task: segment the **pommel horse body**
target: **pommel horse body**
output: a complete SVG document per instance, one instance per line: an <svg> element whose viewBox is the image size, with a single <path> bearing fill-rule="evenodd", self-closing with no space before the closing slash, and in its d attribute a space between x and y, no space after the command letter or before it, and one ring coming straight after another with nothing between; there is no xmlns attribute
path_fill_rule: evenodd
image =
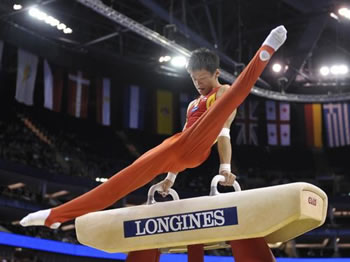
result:
<svg viewBox="0 0 350 262"><path fill-rule="evenodd" d="M284 242L294 238L323 224L326 218L328 201L327 196L319 187L306 183L295 183L241 191L238 183L233 184L237 192L219 194L216 183L223 180L223 176L217 175L212 180L210 196L206 196L180 200L177 193L171 188L170 193L175 201L161 202L155 202L154 194L157 189L153 186L149 191L147 205L144 205L90 213L76 219L76 232L79 242L85 245L108 252L126 252L153 249L161 249L166 252L184 252L189 245L204 244L205 250L224 246L226 241L264 237L268 243Z"/></svg>

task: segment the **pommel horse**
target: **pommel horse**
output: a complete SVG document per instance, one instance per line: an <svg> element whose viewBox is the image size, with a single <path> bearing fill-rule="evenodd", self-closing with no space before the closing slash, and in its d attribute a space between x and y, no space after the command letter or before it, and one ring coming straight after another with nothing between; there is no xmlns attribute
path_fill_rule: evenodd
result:
<svg viewBox="0 0 350 262"><path fill-rule="evenodd" d="M141 250L158 249L167 253L186 252L189 245L203 244L206 250L226 247L226 241L264 237L267 243L273 244L290 240L323 224L326 218L328 201L327 196L321 189L311 184L301 182L241 191L239 184L235 182L233 186L236 192L226 193L218 193L217 184L225 179L223 176L217 175L212 179L210 195L180 200L175 190L171 189L169 193L175 201L159 202L154 201L154 195L158 188L154 185L149 189L147 204L144 205L90 213L77 218L75 223L77 237L80 243L107 252L128 252Z"/></svg>

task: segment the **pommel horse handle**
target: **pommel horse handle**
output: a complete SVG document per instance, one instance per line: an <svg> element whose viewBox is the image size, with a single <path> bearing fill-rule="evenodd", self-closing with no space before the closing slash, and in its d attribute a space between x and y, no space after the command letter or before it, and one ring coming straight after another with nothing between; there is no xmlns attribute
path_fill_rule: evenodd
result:
<svg viewBox="0 0 350 262"><path fill-rule="evenodd" d="M219 195L221 193L219 192L218 191L217 186L219 182L223 182L225 181L225 177L221 175L216 175L212 180L211 184L211 188L210 195L211 196ZM241 191L241 188L238 182L236 181L234 181L233 185L232 185L236 192L237 191Z"/></svg>
<svg viewBox="0 0 350 262"><path fill-rule="evenodd" d="M160 185L153 185L149 190L148 192L147 205L150 205L156 203L154 196L155 192L162 189ZM170 188L169 190L169 194L172 196L173 200L178 200L180 199L178 194L174 189Z"/></svg>

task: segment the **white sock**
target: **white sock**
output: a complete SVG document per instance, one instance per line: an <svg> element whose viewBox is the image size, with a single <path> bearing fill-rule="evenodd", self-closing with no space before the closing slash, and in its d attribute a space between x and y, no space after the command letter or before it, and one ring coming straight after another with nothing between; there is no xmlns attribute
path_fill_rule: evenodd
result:
<svg viewBox="0 0 350 262"><path fill-rule="evenodd" d="M271 47L276 51L280 48L285 41L287 37L287 32L286 28L282 25L281 25L272 30L262 45L267 45Z"/></svg>
<svg viewBox="0 0 350 262"><path fill-rule="evenodd" d="M23 218L20 222L20 223L23 227L32 226L44 226L45 224L45 222L49 215L50 215L51 209L45 209L47 210L42 210L32 213L31 213ZM49 228L56 229L62 224L57 222L58 223L53 223Z"/></svg>

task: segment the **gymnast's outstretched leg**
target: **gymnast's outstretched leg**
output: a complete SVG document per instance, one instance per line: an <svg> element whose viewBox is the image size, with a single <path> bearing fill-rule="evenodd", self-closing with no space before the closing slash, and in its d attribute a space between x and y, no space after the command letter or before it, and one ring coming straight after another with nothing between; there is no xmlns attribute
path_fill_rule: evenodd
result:
<svg viewBox="0 0 350 262"><path fill-rule="evenodd" d="M52 209L39 211L28 215L20 221L22 226L41 225L45 225L52 228L57 228L63 222L70 220L87 213L100 210L109 206L129 193L146 184L158 175L169 171L174 172L179 172L187 168L198 166L209 156L210 149L220 132L225 121L230 115L244 100L248 95L251 89L262 72L273 54L284 42L286 38L286 31L284 27L280 26L273 30L266 39L262 46L228 91L194 123L191 127L167 139L161 144L147 152L129 166L113 176L109 180L90 191L64 204Z"/></svg>

